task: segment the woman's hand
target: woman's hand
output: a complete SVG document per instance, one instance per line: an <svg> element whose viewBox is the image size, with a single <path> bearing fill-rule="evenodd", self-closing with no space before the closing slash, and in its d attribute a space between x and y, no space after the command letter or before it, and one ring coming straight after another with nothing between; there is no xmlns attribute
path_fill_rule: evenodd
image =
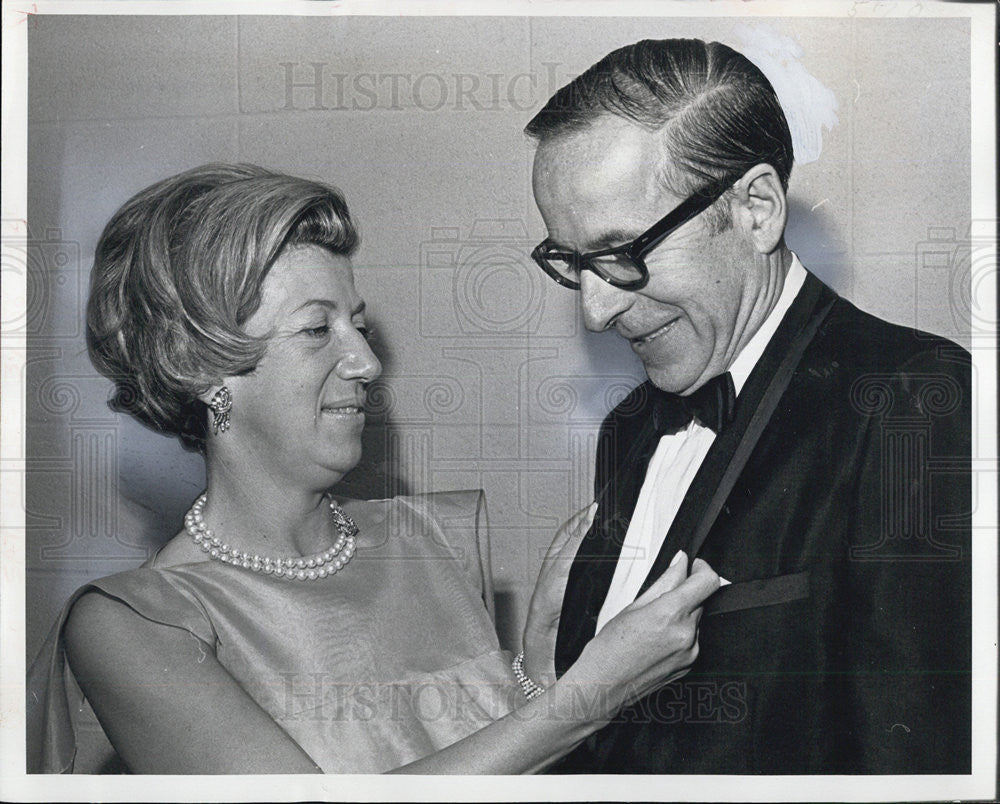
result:
<svg viewBox="0 0 1000 804"><path fill-rule="evenodd" d="M587 645L565 678L572 675L576 683L590 688L590 696L611 717L621 708L685 674L698 656L698 627L704 601L720 587L720 578L705 561L695 558L688 576L688 556L680 551L666 572L639 598L611 620Z"/></svg>
<svg viewBox="0 0 1000 804"><path fill-rule="evenodd" d="M545 556L530 603L522 642L525 654L524 668L529 677L544 687L550 686L555 680L554 653L560 614L570 568L581 541L591 526L598 504L595 502L573 515L558 531Z"/></svg>

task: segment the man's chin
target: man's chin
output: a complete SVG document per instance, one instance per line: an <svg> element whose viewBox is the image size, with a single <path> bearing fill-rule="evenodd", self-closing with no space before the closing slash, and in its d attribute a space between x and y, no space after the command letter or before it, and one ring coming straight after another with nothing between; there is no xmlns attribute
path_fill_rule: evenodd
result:
<svg viewBox="0 0 1000 804"><path fill-rule="evenodd" d="M645 367L648 379L659 389L674 394L685 394L697 380L698 374L681 373L674 369L647 365Z"/></svg>

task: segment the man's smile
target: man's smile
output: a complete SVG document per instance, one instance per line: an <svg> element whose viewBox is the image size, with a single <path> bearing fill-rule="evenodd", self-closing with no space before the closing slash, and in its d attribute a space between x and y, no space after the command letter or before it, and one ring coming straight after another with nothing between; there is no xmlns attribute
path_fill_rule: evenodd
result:
<svg viewBox="0 0 1000 804"><path fill-rule="evenodd" d="M676 316L657 328L641 335L635 336L626 336L635 350L640 350L657 339L669 332L680 319L682 316Z"/></svg>

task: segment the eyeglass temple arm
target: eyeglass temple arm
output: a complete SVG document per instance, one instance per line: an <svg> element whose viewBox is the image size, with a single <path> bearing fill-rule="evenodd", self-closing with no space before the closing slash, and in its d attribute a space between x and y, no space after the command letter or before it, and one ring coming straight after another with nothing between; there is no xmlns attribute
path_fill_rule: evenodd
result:
<svg viewBox="0 0 1000 804"><path fill-rule="evenodd" d="M705 210L721 197L721 192L717 195L713 193L707 196L701 195L692 196L675 209L665 218L630 244L630 256L644 253L657 245L666 237L675 230Z"/></svg>

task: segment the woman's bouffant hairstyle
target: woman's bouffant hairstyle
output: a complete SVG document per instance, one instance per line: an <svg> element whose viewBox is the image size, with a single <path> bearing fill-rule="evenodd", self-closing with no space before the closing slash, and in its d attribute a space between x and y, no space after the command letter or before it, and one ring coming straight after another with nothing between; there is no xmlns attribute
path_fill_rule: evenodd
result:
<svg viewBox="0 0 1000 804"><path fill-rule="evenodd" d="M93 365L116 385L108 406L127 413L158 432L177 436L186 448L204 452L208 408L198 397L220 379L252 371L263 355L267 339L251 337L241 328L260 305L262 285L272 265L285 248L312 244L347 257L357 248L358 236L341 193L329 186L245 164L208 164L148 186L123 205L106 226L97 245L87 310L87 344Z"/></svg>
<svg viewBox="0 0 1000 804"><path fill-rule="evenodd" d="M650 130L660 132L668 162L660 166L663 185L679 195L728 187L756 164L767 163L774 167L786 191L793 163L793 145L787 121L773 87L760 70L742 54L723 44L693 39L645 40L613 51L555 93L528 124L525 133L539 140L585 129L599 117L608 114L628 119ZM716 205L708 211L716 232L729 227L728 207Z"/></svg>

